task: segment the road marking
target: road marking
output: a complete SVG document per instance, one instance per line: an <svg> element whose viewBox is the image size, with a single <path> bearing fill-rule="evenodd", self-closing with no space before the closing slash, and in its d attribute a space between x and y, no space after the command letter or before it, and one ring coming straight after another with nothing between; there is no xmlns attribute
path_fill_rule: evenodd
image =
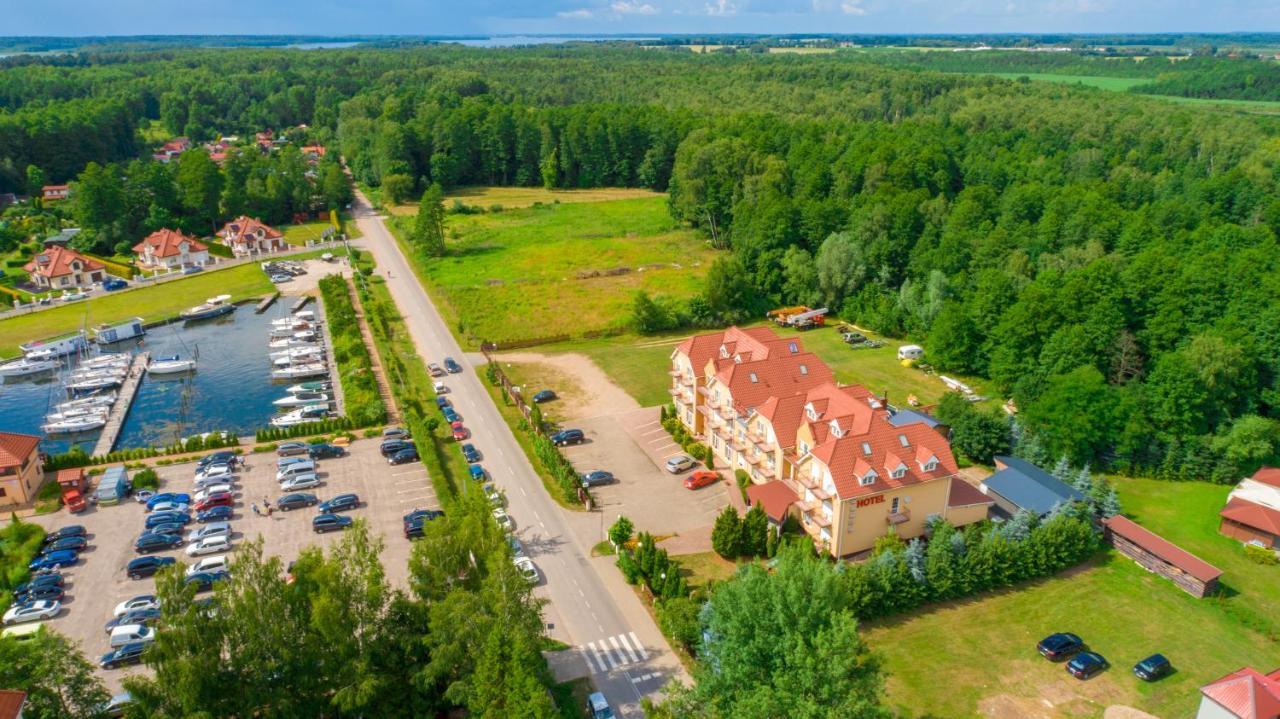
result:
<svg viewBox="0 0 1280 719"><path fill-rule="evenodd" d="M642 660L648 660L648 655L642 644L634 632L630 632L629 635L633 642L634 642Z"/></svg>
<svg viewBox="0 0 1280 719"><path fill-rule="evenodd" d="M590 642L587 646L594 655L599 666L601 667L600 672L602 673L610 670L614 668L612 658L598 649L595 642Z"/></svg>
<svg viewBox="0 0 1280 719"><path fill-rule="evenodd" d="M632 684L637 684L657 678L661 676L658 672L652 672L646 674L631 678Z"/></svg>
<svg viewBox="0 0 1280 719"><path fill-rule="evenodd" d="M598 669L591 655L586 647L580 647L579 650L583 656L584 660L587 665L590 672L593 673L604 673L605 669L601 668Z"/></svg>
<svg viewBox="0 0 1280 719"><path fill-rule="evenodd" d="M392 477L412 475L425 474L422 470L416 470L412 471L395 473L391 474Z"/></svg>
<svg viewBox="0 0 1280 719"><path fill-rule="evenodd" d="M527 496L527 492L525 490L523 486L519 487L522 496Z"/></svg>
<svg viewBox="0 0 1280 719"><path fill-rule="evenodd" d="M653 434L659 432L663 432L666 430L661 427L657 427L656 429L645 432L642 433L642 436Z"/></svg>
<svg viewBox="0 0 1280 719"><path fill-rule="evenodd" d="M639 656L632 648L629 643L626 635L618 635L622 647L633 662L639 661Z"/></svg>
<svg viewBox="0 0 1280 719"><path fill-rule="evenodd" d="M403 494L424 491L422 490L426 488L413 488L415 489L397 490L397 494Z"/></svg>

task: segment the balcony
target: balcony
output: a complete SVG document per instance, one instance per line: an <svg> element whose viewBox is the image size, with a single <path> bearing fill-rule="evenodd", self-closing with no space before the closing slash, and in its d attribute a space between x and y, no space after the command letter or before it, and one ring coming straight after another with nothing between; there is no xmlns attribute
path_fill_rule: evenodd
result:
<svg viewBox="0 0 1280 719"><path fill-rule="evenodd" d="M827 528L831 526L831 521L826 516L819 512L814 512L810 511L805 513L805 516L811 524L824 528Z"/></svg>
<svg viewBox="0 0 1280 719"><path fill-rule="evenodd" d="M903 508L896 512L889 512L886 516L887 524L896 525L904 523L910 520L910 510Z"/></svg>

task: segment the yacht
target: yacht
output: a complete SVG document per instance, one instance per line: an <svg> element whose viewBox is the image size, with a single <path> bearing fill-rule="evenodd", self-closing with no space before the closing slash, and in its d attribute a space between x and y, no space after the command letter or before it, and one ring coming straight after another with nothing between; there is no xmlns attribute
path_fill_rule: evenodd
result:
<svg viewBox="0 0 1280 719"><path fill-rule="evenodd" d="M151 374L169 374L187 372L195 369L197 362L193 359L182 359L175 355L174 356L164 357L152 360L148 365L147 372Z"/></svg>
<svg viewBox="0 0 1280 719"><path fill-rule="evenodd" d="M132 359L131 355L123 354L104 354L99 356L80 360L76 369L84 369L125 365L129 364Z"/></svg>
<svg viewBox="0 0 1280 719"><path fill-rule="evenodd" d="M292 360L296 359L311 358L316 361L324 357L325 351L323 347L317 346L312 346L308 347L300 347L292 348L270 352L268 356L273 360L277 361L283 358Z"/></svg>
<svg viewBox="0 0 1280 719"><path fill-rule="evenodd" d="M325 392L331 389L331 383L327 381L313 381L292 385L285 390L291 394L296 394L304 392Z"/></svg>
<svg viewBox="0 0 1280 719"><path fill-rule="evenodd" d="M40 428L48 434L72 434L91 431L102 428L106 423L106 414L81 417L46 423Z"/></svg>
<svg viewBox="0 0 1280 719"><path fill-rule="evenodd" d="M329 410L327 405L310 405L289 412L271 420L271 424L276 427L287 427L310 422L320 421L328 417Z"/></svg>
<svg viewBox="0 0 1280 719"><path fill-rule="evenodd" d="M326 375L330 371L325 363L307 363L309 364L293 365L274 369L272 373L273 378L278 379L295 379Z"/></svg>
<svg viewBox="0 0 1280 719"><path fill-rule="evenodd" d="M120 385L123 380L123 376L113 375L102 375L104 376L88 377L70 382L65 386L69 391L76 392L94 391L116 387Z"/></svg>
<svg viewBox="0 0 1280 719"><path fill-rule="evenodd" d="M308 340L301 340L290 337L273 338L268 344L268 349L273 350L283 349L295 347L311 347L318 346L316 342Z"/></svg>
<svg viewBox="0 0 1280 719"><path fill-rule="evenodd" d="M54 370L60 365L55 359L34 360L28 357L24 357L0 364L0 377L22 377Z"/></svg>
<svg viewBox="0 0 1280 719"><path fill-rule="evenodd" d="M70 408L57 412L46 415L46 421L50 423L85 417L107 416L110 411L110 407L92 406L87 407L80 407Z"/></svg>
<svg viewBox="0 0 1280 719"><path fill-rule="evenodd" d="M235 305L228 303L232 295L221 295L206 299L204 303L193 307L183 312L179 315L182 320L201 320L214 318L228 314L235 310Z"/></svg>
<svg viewBox="0 0 1280 719"><path fill-rule="evenodd" d="M41 360L54 359L79 352L87 346L85 333L81 331L69 336L47 341L37 341L19 346L26 357L32 360Z"/></svg>
<svg viewBox="0 0 1280 719"><path fill-rule="evenodd" d="M297 407L311 405L317 403L327 403L331 401L329 394L318 392L301 392L294 394L290 394L273 402L276 407Z"/></svg>
<svg viewBox="0 0 1280 719"><path fill-rule="evenodd" d="M110 407L116 401L117 395L113 392L89 396L81 399L65 401L55 405L59 411L83 407Z"/></svg>

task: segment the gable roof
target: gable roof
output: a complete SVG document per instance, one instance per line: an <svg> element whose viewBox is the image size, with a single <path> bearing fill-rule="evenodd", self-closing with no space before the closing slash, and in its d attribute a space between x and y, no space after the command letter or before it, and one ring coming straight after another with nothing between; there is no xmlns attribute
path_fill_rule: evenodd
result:
<svg viewBox="0 0 1280 719"><path fill-rule="evenodd" d="M1042 514L1049 512L1056 504L1066 501L1079 501L1085 498L1079 491L1060 481L1039 467L1021 458L1006 456L996 456L996 463L1005 467L983 481L983 485L1017 506Z"/></svg>
<svg viewBox="0 0 1280 719"><path fill-rule="evenodd" d="M1275 487L1280 488L1280 468L1268 467L1262 467L1250 477L1255 481Z"/></svg>
<svg viewBox="0 0 1280 719"><path fill-rule="evenodd" d="M758 360L739 362L725 361L716 374L716 379L728 388L736 409L740 412L759 406L772 396L785 396L807 391L812 388L835 381L832 372L819 357L809 352Z"/></svg>
<svg viewBox="0 0 1280 719"><path fill-rule="evenodd" d="M69 248L57 245L52 245L36 255L33 260L24 266L24 270L30 273L52 278L72 274L72 263L78 261L82 264L80 272L89 272L105 269L105 265L101 262L81 254Z"/></svg>
<svg viewBox="0 0 1280 719"><path fill-rule="evenodd" d="M188 243L189 251L196 252L205 251L209 248L203 243L178 231L163 228L149 235L132 248L135 253L142 253L149 245L152 249L152 255L159 257L167 257L181 254L180 245L184 242Z"/></svg>
<svg viewBox="0 0 1280 719"><path fill-rule="evenodd" d="M1201 688L1201 693L1240 719L1273 719L1280 714L1280 682L1275 677L1280 674L1280 669L1270 675L1265 675L1249 667L1245 667Z"/></svg>
<svg viewBox="0 0 1280 719"><path fill-rule="evenodd" d="M1126 539L1160 559L1190 574L1201 582L1209 582L1221 576L1222 571L1210 564L1128 519L1120 515L1115 515L1102 522L1112 532Z"/></svg>
<svg viewBox="0 0 1280 719"><path fill-rule="evenodd" d="M246 216L241 216L225 224L218 234L229 241L251 241L256 239L247 236L256 233L260 228L263 232L263 239L283 238L283 233L255 218L250 218Z"/></svg>
<svg viewBox="0 0 1280 719"><path fill-rule="evenodd" d="M1237 497L1232 497L1220 512L1220 516L1238 523L1276 535L1280 536L1280 511Z"/></svg>
<svg viewBox="0 0 1280 719"><path fill-rule="evenodd" d="M40 438L36 436L9 432L0 432L0 467L12 467L21 466L38 447Z"/></svg>
<svg viewBox="0 0 1280 719"><path fill-rule="evenodd" d="M751 484L747 486L746 491L751 505L759 504L770 518L777 523L783 522L791 505L799 501L797 496L784 482L777 480L773 480L762 484Z"/></svg>
<svg viewBox="0 0 1280 719"><path fill-rule="evenodd" d="M901 428L893 427L888 421L888 410L878 409L865 433L829 439L813 449L810 455L829 469L837 493L841 498L878 493L894 488L917 484L954 475L958 468L948 442L934 430L919 424ZM905 465L906 471L902 477L892 477L890 464L897 466L898 461ZM871 484L863 485L860 479L873 470L876 476ZM938 461L933 470L927 472L923 466L932 457ZM907 445L903 445L900 437L906 437Z"/></svg>
<svg viewBox="0 0 1280 719"><path fill-rule="evenodd" d="M779 447L786 449L794 446L796 442L797 431L803 422L806 399L805 395L797 393L783 397L772 396L756 408L756 412L771 423Z"/></svg>

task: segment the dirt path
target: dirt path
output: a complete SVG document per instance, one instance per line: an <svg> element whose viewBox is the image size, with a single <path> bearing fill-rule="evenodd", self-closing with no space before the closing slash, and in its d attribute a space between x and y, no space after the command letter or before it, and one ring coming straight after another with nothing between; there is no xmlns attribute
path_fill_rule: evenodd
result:
<svg viewBox="0 0 1280 719"><path fill-rule="evenodd" d="M527 352L513 352L494 355L499 362L542 366L528 367L531 375L540 376L560 397L555 408L556 414L566 419L577 419L622 413L638 409L640 405L626 392L609 378L588 356L576 353L568 353L549 355ZM574 386L567 386L555 381L561 378Z"/></svg>

